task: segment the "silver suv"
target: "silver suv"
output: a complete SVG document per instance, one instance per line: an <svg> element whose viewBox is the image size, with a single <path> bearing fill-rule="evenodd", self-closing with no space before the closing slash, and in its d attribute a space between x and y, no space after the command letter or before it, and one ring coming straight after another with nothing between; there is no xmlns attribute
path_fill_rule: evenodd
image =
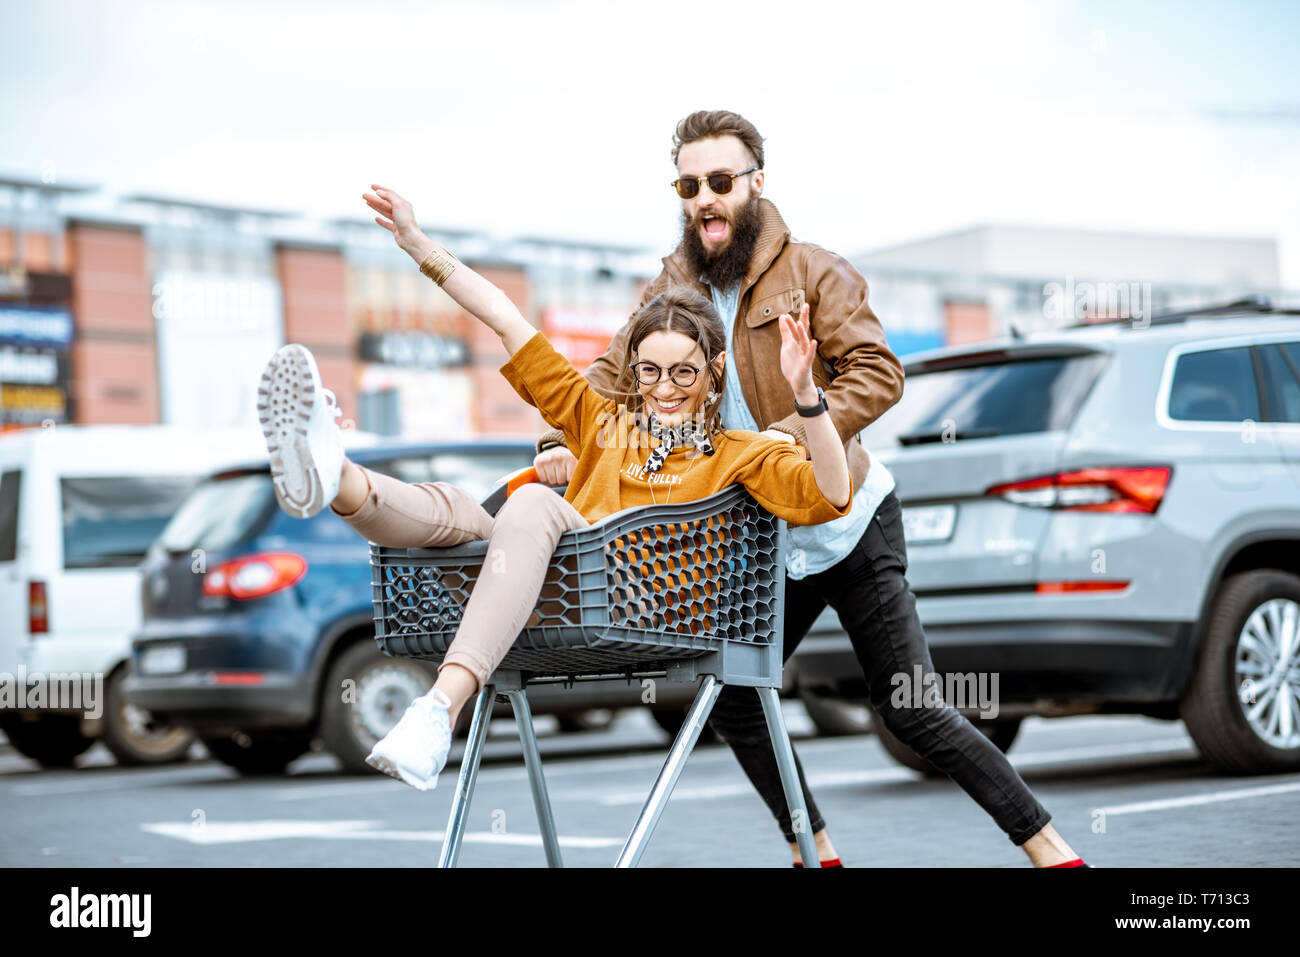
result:
<svg viewBox="0 0 1300 957"><path fill-rule="evenodd" d="M938 673L997 676L997 715L979 723L1005 749L1023 717L1125 712L1184 721L1204 760L1227 771L1260 772L1300 769L1300 314L1276 311L1262 299L1155 318L1144 326L1129 321L1083 326L940 349L909 357L905 392L899 403L862 433L865 443L894 473L903 510L908 576ZM815 720L834 700L865 699L865 685L846 638L829 612L795 653L802 693ZM885 731L882 743L901 762L925 771L926 763Z"/></svg>

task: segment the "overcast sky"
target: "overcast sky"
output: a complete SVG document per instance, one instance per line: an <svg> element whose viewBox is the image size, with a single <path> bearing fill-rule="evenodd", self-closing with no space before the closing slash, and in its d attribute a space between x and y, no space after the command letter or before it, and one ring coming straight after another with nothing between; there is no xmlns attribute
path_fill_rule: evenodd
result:
<svg viewBox="0 0 1300 957"><path fill-rule="evenodd" d="M114 193L147 192L326 216L369 214L359 194L375 181L411 197L419 220L438 225L633 243L666 253L678 235L679 204L671 190L670 138L676 119L698 108L727 108L747 115L767 139L767 190L798 237L849 254L986 221L1279 239L1284 285L1300 290L1300 2L903 3L751 2L632 3L507 0L335 3L289 0L243 2L3 0L0 7L0 174L100 185Z"/></svg>

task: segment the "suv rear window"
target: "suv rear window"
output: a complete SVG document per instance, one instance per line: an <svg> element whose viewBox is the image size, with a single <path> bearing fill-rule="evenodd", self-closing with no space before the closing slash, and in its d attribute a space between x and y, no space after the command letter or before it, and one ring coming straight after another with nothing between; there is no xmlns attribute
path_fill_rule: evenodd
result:
<svg viewBox="0 0 1300 957"><path fill-rule="evenodd" d="M945 435L963 439L1034 433L1068 428L1108 358L1103 354L1091 353L996 362L908 374L900 401L863 432L863 441L871 448L945 441Z"/></svg>
<svg viewBox="0 0 1300 957"><path fill-rule="evenodd" d="M199 485L185 501L161 533L158 544L169 553L175 555L198 549L218 551L230 548L253 531L259 520L268 510L274 495L271 479L268 471L219 475Z"/></svg>
<svg viewBox="0 0 1300 957"><path fill-rule="evenodd" d="M18 470L11 470L0 475L0 562L14 561L16 557L17 543L18 515L22 472Z"/></svg>
<svg viewBox="0 0 1300 957"><path fill-rule="evenodd" d="M197 477L128 477L90 477L64 478L60 480L62 513L64 568L131 567L140 563L149 547L197 481Z"/></svg>

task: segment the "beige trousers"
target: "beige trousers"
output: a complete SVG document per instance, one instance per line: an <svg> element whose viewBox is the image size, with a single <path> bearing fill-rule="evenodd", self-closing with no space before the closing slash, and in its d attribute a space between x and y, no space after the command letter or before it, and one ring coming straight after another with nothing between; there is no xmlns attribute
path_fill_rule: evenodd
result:
<svg viewBox="0 0 1300 957"><path fill-rule="evenodd" d="M536 604L556 544L563 533L590 525L564 498L546 486L531 484L515 490L493 519L469 494L447 483L407 483L360 466L370 486L365 504L349 515L330 509L369 541L385 546L439 548L488 539L489 551L465 609L460 627L438 671L454 662L475 674L480 689L515 641Z"/></svg>

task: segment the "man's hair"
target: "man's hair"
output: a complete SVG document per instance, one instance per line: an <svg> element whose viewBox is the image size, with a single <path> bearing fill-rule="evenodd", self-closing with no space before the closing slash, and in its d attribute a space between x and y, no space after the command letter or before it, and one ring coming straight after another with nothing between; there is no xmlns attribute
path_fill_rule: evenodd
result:
<svg viewBox="0 0 1300 957"><path fill-rule="evenodd" d="M675 166L682 146L699 140L733 134L744 144L761 170L764 165L763 140L753 124L738 114L727 111L698 111L678 122L673 141L672 159Z"/></svg>
<svg viewBox="0 0 1300 957"><path fill-rule="evenodd" d="M628 411L634 414L643 411L644 401L638 389L633 366L640 343L654 331L672 331L681 333L698 343L704 354L705 368L700 374L707 375L711 391L721 395L726 382L713 365L715 358L725 350L726 340L724 328L712 303L693 290L684 286L671 286L648 301L631 319L623 359L614 390L616 394L625 398ZM702 408L704 428L710 433L720 430L719 402Z"/></svg>

